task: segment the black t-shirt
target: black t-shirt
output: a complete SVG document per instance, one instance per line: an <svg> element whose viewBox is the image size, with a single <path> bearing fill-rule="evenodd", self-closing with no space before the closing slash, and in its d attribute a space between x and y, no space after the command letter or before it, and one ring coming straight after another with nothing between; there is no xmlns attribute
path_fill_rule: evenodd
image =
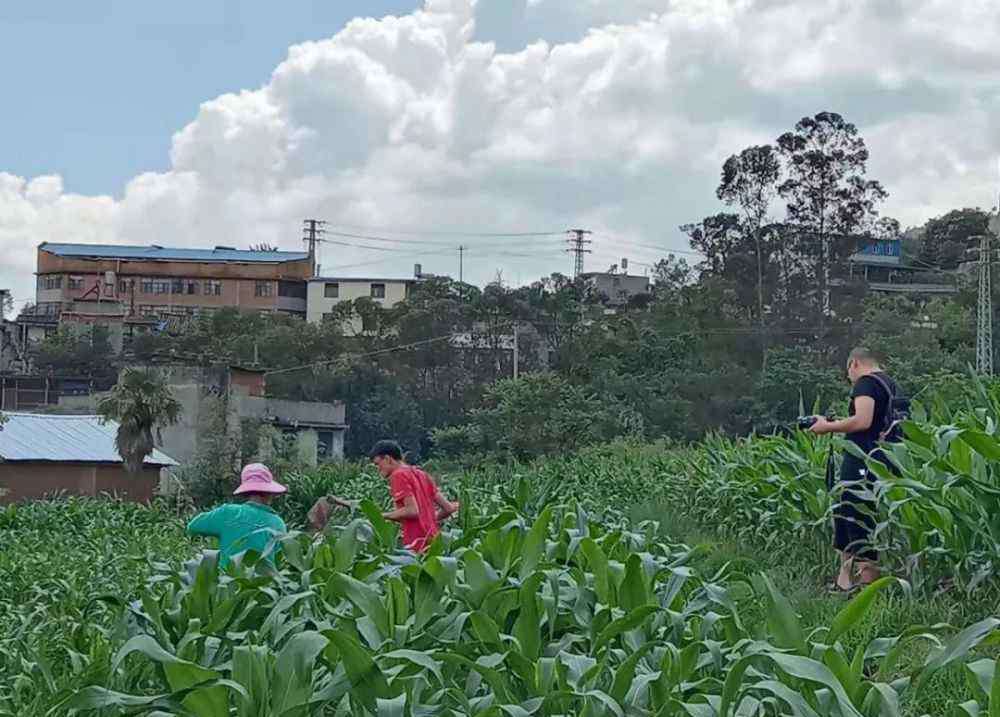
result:
<svg viewBox="0 0 1000 717"><path fill-rule="evenodd" d="M872 423L867 430L848 434L847 439L855 443L865 452L869 453L876 448L881 434L886 425L886 418L891 406L892 397L875 377L867 375L860 378L855 384L852 390L849 411L849 416L855 416L855 399L864 396L870 397L874 400L875 405ZM898 393L898 388L895 382L889 376L882 372L875 372L887 385L893 393Z"/></svg>

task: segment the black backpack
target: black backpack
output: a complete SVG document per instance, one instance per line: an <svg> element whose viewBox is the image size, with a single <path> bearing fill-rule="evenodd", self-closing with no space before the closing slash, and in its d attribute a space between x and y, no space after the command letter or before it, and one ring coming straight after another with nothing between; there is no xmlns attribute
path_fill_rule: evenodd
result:
<svg viewBox="0 0 1000 717"><path fill-rule="evenodd" d="M874 373L869 375L879 383L889 397L889 404L886 411L882 428L879 434L879 441L895 443L902 442L903 438L902 423L910 419L910 399L900 395L893 391L888 382L880 376Z"/></svg>

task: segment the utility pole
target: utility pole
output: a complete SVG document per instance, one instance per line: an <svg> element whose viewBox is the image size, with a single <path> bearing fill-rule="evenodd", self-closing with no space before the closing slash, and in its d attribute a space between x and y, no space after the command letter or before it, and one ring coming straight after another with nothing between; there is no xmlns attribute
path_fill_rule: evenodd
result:
<svg viewBox="0 0 1000 717"><path fill-rule="evenodd" d="M578 278L583 272L584 266L584 254L593 252L584 246L591 244L591 240L584 237L593 233L589 230L577 229L571 229L566 233L574 235L567 240L571 246L566 251L575 255L574 268L574 279Z"/></svg>
<svg viewBox="0 0 1000 717"><path fill-rule="evenodd" d="M460 266L459 267L459 278L460 284L464 283L464 252L466 248L464 245L459 245L458 249L459 253Z"/></svg>
<svg viewBox="0 0 1000 717"><path fill-rule="evenodd" d="M308 250L310 262L310 273L313 278L316 274L316 248L317 242L322 241L321 235L325 233L324 227L328 223L324 220L308 219L303 221L303 228L304 232L303 241L308 242Z"/></svg>
<svg viewBox="0 0 1000 717"><path fill-rule="evenodd" d="M991 288L991 257L990 236L988 232L980 237L979 276L979 294L977 308L977 332L976 361L977 373L990 377L994 376L993 365L993 347L992 324L993 318Z"/></svg>

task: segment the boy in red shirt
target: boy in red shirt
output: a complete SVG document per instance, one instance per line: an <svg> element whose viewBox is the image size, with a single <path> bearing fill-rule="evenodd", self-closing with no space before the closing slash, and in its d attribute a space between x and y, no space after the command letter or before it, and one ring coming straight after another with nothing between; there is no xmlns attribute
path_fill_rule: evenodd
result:
<svg viewBox="0 0 1000 717"><path fill-rule="evenodd" d="M424 552L434 537L440 532L439 523L459 510L460 503L448 501L443 495L430 475L420 469L403 462L402 450L396 442L384 440L376 443L368 455L383 477L389 480L389 487L395 506L394 510L383 513L384 518L401 524L404 548L418 552ZM310 518L315 528L322 529L329 517L328 503L324 506L326 499L320 499L310 512ZM341 498L331 497L329 501L344 507L353 508L355 504Z"/></svg>

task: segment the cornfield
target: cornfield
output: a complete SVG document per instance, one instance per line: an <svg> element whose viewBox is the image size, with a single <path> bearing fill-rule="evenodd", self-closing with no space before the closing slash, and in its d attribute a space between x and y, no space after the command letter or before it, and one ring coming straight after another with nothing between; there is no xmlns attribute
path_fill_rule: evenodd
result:
<svg viewBox="0 0 1000 717"><path fill-rule="evenodd" d="M806 619L797 597L787 597L759 561L741 560L713 564L707 548L677 541L670 522L687 522L768 555L804 551L822 574L834 501L823 480L830 442L801 435L736 440L715 437L689 449L613 444L530 465L488 465L441 479L464 503L459 521L420 559L398 548L397 532L372 503L320 537L296 531L282 538L276 567L249 555L220 573L213 554L183 536L183 521L166 509L90 500L41 502L0 511L0 715L232 715L515 716L872 717L876 715L1000 715L995 601L1000 544L997 417L989 394L979 408L936 416L917 413L892 454L899 476L879 468L873 492L878 508L877 540L889 575L834 608L820 621ZM299 524L311 499L327 492L383 496L385 484L351 466L284 477L293 489L283 509ZM912 622L889 632L875 616L934 599L990 606L956 627L943 620ZM639 513L655 514L661 522L639 520Z"/></svg>

